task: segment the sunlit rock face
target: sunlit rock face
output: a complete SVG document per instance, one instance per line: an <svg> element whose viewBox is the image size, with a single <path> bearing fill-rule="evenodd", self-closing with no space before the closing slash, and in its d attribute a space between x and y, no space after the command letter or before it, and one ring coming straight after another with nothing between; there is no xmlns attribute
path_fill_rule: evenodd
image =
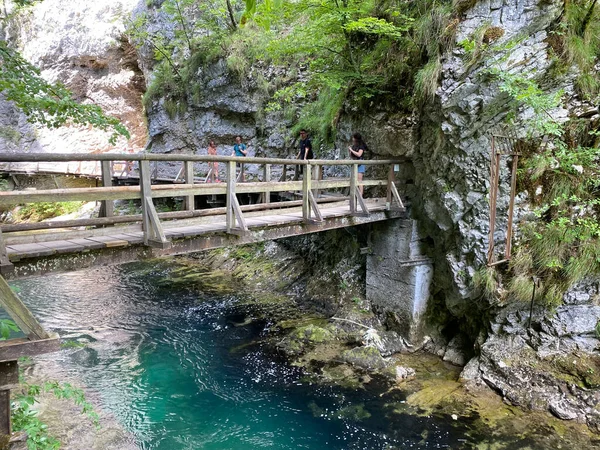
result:
<svg viewBox="0 0 600 450"><path fill-rule="evenodd" d="M52 130L29 125L23 116L8 102L0 101L0 152L74 152L139 151L145 146L147 130L141 99L145 86L144 77L138 66L136 52L124 35L126 24L138 0L105 0L101 1L67 0L43 0L12 19L4 31L5 37L32 63L40 68L45 79L64 83L82 103L99 105L107 114L119 118L128 128L132 136L130 140L121 139L115 147L108 143L109 134L95 129L70 126Z"/></svg>

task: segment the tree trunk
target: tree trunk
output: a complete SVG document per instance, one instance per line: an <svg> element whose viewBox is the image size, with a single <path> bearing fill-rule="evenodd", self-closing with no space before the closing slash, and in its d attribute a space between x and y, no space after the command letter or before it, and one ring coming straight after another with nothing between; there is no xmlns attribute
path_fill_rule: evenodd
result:
<svg viewBox="0 0 600 450"><path fill-rule="evenodd" d="M234 30L237 29L237 23L235 19L233 8L230 0L227 0L226 2L230 20L231 21L231 25Z"/></svg>

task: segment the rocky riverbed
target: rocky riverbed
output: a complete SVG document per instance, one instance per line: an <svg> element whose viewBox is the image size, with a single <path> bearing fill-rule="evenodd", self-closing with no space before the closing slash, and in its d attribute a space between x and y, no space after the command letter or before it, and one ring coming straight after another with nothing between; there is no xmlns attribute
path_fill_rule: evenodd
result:
<svg viewBox="0 0 600 450"><path fill-rule="evenodd" d="M246 301L239 304L241 324L256 321L263 322L265 327L262 343L304 370L308 381L345 386L354 389L369 389L376 385L386 385L384 392L401 391L407 400L394 403L392 410L400 413L446 415L457 421L469 421L476 435L480 433L490 437L477 448L511 448L519 442L522 448L595 448L600 442L593 421L585 421L585 414L595 415L593 404L597 404L595 362L580 354L572 363L563 354L536 364L531 356L517 351L504 340L492 337L484 344L480 357L472 360L465 369L434 354L435 344L427 339L421 344L411 344L393 331L388 331L360 293L360 272L342 255L337 264L339 277L350 281L337 285L321 275L323 267L309 269L302 258L284 244L271 243L263 246L221 250L178 260L182 265L171 282L217 291L240 289L248 293ZM500 355L489 349L495 345L501 347L506 362L496 363ZM462 350L459 345L455 350L457 360L464 363Z"/></svg>

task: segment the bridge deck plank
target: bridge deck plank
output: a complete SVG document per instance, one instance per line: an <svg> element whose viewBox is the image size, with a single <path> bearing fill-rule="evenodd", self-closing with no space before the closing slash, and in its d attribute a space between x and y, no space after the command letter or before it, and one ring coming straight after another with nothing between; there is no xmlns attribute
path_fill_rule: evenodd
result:
<svg viewBox="0 0 600 450"><path fill-rule="evenodd" d="M143 233L138 231L124 232L124 227L114 227L112 234L90 236L83 238L67 239L63 238L34 243L14 244L7 246L7 252L10 260L17 261L27 258L35 258L67 253L74 253L113 247L120 248L143 244ZM204 235L226 232L225 215L215 215L210 218L212 222L206 222L207 218L197 223L191 223L183 220L179 227L176 221L170 223L165 229L165 235L172 240L177 240ZM250 229L291 225L296 225L304 221L301 211L296 208L284 208L265 212L261 215L250 214L246 219L247 224ZM321 213L324 220L351 216L348 204L335 203L321 208ZM386 208L385 199L366 199L367 208L372 212L382 211ZM111 229L103 228L103 233Z"/></svg>

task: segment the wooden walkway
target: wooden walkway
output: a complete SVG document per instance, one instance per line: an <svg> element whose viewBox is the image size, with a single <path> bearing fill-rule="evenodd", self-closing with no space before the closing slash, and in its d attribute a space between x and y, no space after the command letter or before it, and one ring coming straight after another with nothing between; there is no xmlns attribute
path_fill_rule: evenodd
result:
<svg viewBox="0 0 600 450"><path fill-rule="evenodd" d="M0 268L6 277L20 277L108 264L114 264L156 257L182 254L220 247L270 240L403 217L405 209L395 184L395 173L399 168L399 161L334 161L316 160L299 162L304 168L304 179L299 181L270 181L272 165L289 165L291 160L180 155L0 155L0 162L31 160L69 161L73 158L97 160L105 170L102 187L0 192L0 208L5 209L18 205L36 202L97 201L102 202L101 217L72 220L0 225ZM150 161L181 161L186 182L182 184L152 184ZM140 179L138 186L114 186L110 159L139 161ZM217 162L227 165L227 181L219 184L197 183L192 164L199 162ZM263 166L262 178L243 183L237 182L236 163L241 162ZM142 215L118 216L114 214L114 200L137 200L141 201ZM184 199L184 210L158 213L154 205L155 198L179 197ZM224 208L196 210L196 196L221 195L227 200ZM373 167L373 173L385 176L359 180L358 163ZM243 193L259 194L260 204L240 205L238 195ZM299 194L300 200L272 202L273 192ZM347 172L345 177L325 177L323 167L343 166L335 172ZM361 187L372 190L366 200L361 193ZM337 195L322 195L326 191Z"/></svg>

